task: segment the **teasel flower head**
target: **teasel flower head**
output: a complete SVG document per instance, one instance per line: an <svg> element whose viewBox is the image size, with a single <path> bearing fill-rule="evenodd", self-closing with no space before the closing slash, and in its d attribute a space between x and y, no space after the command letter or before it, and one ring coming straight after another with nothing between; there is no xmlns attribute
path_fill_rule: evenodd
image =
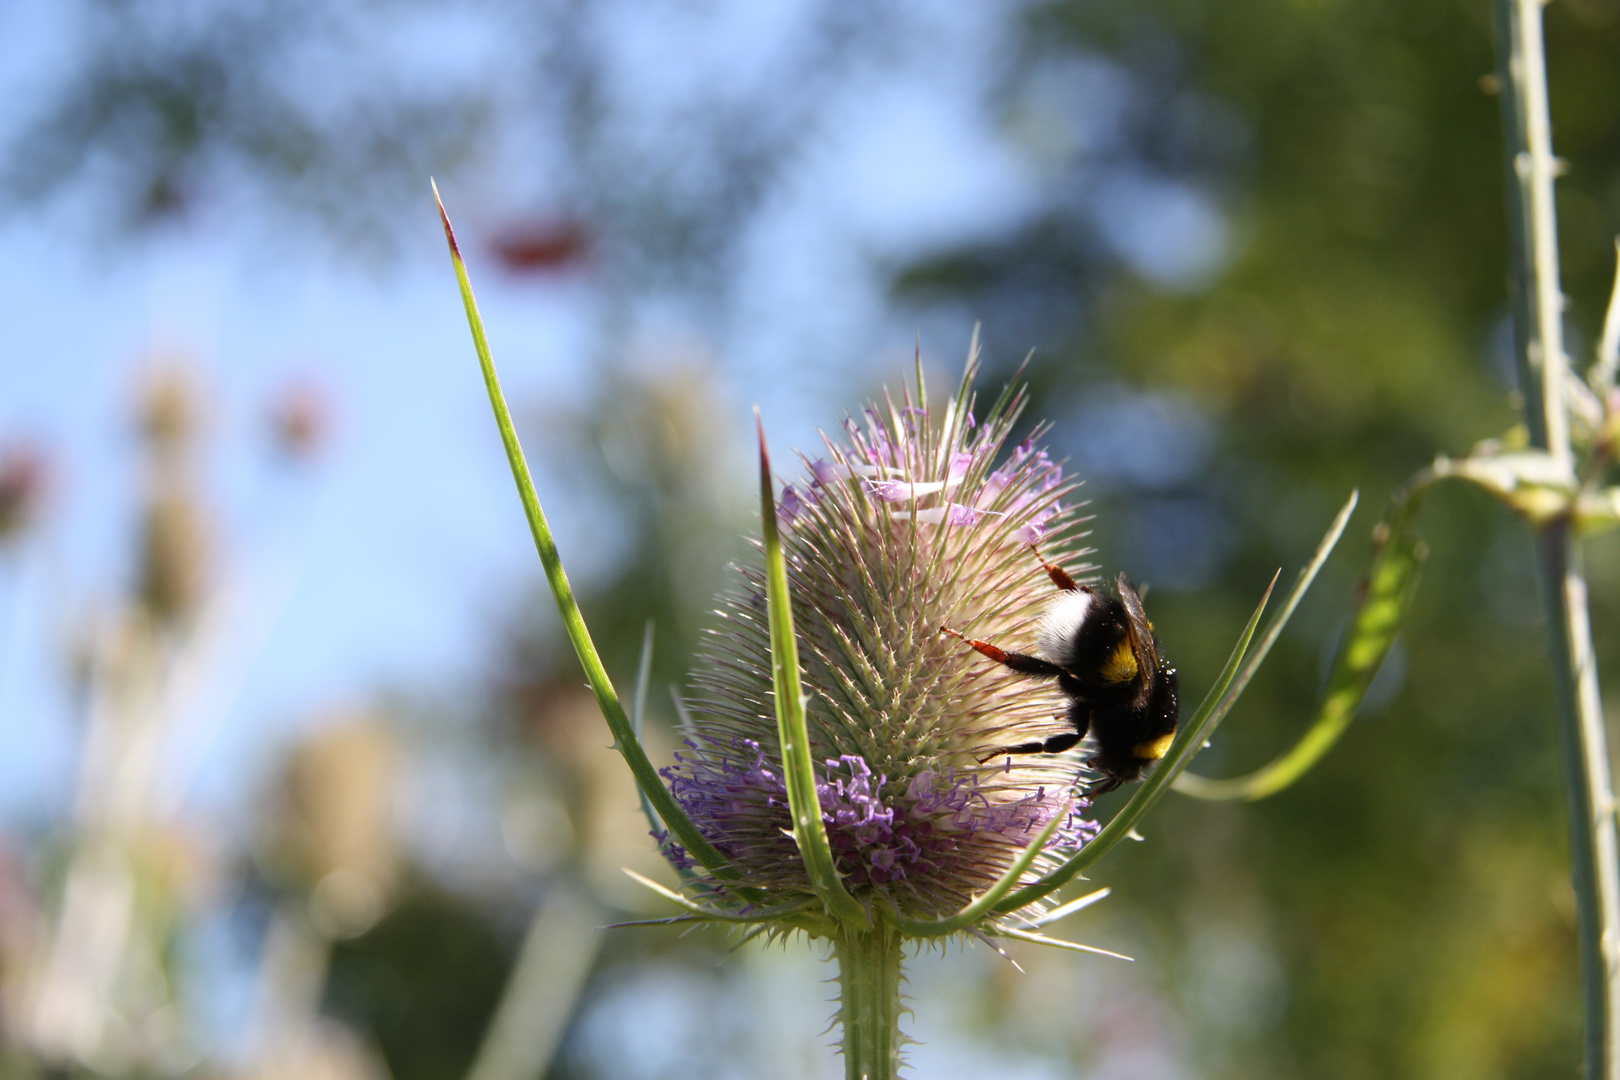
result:
<svg viewBox="0 0 1620 1080"><path fill-rule="evenodd" d="M1011 440L1025 397L1012 389L976 418L971 367L959 394L937 415L909 391L848 419L818 454L803 457L804 477L784 487L777 508L820 812L837 873L852 897L884 918L936 920L958 911L992 886L1051 825L1054 829L1028 873L1036 876L1095 836L1077 760L1047 755L994 756L996 748L1042 739L1065 728L1064 703L1053 684L1031 680L975 654L940 628L962 627L978 639L1033 643L1054 587L1031 545L1081 578L1095 568L1083 563L1077 486L1039 444L1040 432L1014 446ZM678 804L755 891L752 902L772 906L815 895L793 831L777 723L765 570L753 564L719 607L720 623L705 642L685 743L664 775ZM688 872L696 866L667 838L668 854ZM727 882L705 883L716 902L728 896Z"/></svg>
<svg viewBox="0 0 1620 1080"><path fill-rule="evenodd" d="M440 214L486 388L530 528L565 628L621 754L634 775L653 831L683 881L678 890L635 876L683 913L656 921L752 925L752 934L802 932L830 940L839 971L839 1015L847 1080L895 1080L901 1067L902 962L904 942L966 933L1104 953L1036 932L1107 894L1102 889L1047 911L1043 902L1134 831L1135 824L1179 778L1211 798L1247 794L1252 778L1212 781L1183 773L1250 679L1344 529L1356 500L1352 494L1261 639L1254 637L1271 591L1269 586L1207 694L1130 797L1100 830L1086 818L1085 768L1069 757L993 753L1065 730L1056 693L966 649L942 630L947 624L985 640L1034 641L1054 583L1029 546L1084 579L1075 489L1034 438L1009 446L1025 399L1011 388L979 415L973 398L976 340L961 387L937 416L929 412L919 363L915 394L867 410L804 462L806 476L776 494L761 424L761 565L746 566L707 645L684 748L660 777L639 738L651 658L646 647L630 711L625 709L581 616L504 399L464 261L442 202Z"/></svg>

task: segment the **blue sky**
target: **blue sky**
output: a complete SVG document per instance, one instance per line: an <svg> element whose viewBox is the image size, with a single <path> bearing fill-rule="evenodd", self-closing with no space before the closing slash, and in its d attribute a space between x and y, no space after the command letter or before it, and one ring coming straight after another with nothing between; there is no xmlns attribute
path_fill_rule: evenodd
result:
<svg viewBox="0 0 1620 1080"><path fill-rule="evenodd" d="M29 816L63 810L74 772L74 709L65 678L68 640L127 583L138 471L128 413L143 370L157 358L180 358L212 396L208 494L217 501L221 580L235 597L217 687L199 702L197 723L220 734L181 753L203 761L201 799L231 803L272 742L325 709L363 703L384 688L450 696L476 679L494 633L490 622L536 574L530 542L490 418L424 179L419 219L405 224L399 261L381 270L344 259L307 224L290 226L242 198L127 243L102 238L95 200L82 191L0 227L0 307L9 334L0 361L0 435L37 439L53 457L55 482L44 527L0 580L10 630L0 642L0 809ZM737 415L716 420L741 434L750 402L763 405L778 444L805 445L878 380L905 372L918 326L888 308L880 262L1007 227L1037 203L1039 181L1004 143L981 99L988 68L981 52L865 74L827 106L829 134L814 140L747 238L735 304L718 324L696 325L689 311L648 300L637 309L631 341L685 336L711 357ZM540 282L503 277L480 252L484 180L472 172L440 179L453 215L459 219L501 371L513 402L583 401L592 385L603 301L587 276ZM302 479L266 467L262 417L268 401L292 379L310 380L331 398L333 442ZM724 73L729 49L694 57L628 36L625 95L677 94L683 82ZM589 576L613 544L542 475L542 489L574 573ZM29 54L34 64L12 69L13 88L70 59L58 24L14 21L6 58ZM929 326L925 349L939 368L958 366L969 328L965 319ZM937 32L966 41L1000 19L993 4L935 21Z"/></svg>
<svg viewBox="0 0 1620 1080"><path fill-rule="evenodd" d="M232 601L213 685L174 751L200 775L195 798L237 808L272 746L299 725L388 691L470 702L499 621L538 574L490 416L424 177L419 204L399 210L397 258L382 267L353 257L250 180L219 186L186 219L120 239L94 183L0 223L0 436L37 439L53 457L56 481L47 519L22 558L0 568L0 721L0 813L29 817L63 811L74 773L76 720L65 671L72 637L127 584L138 471L128 413L143 370L162 357L182 359L212 396L206 493L217 503L219 575ZM1226 257L1225 223L1207 196L1178 182L1109 164L1130 79L1104 61L1073 57L1025 73L1013 103L996 97L1016 42L1017 4L899 5L894 49L846 66L813 97L806 128L736 245L734 274L719 305L643 288L625 297L589 269L553 279L502 275L487 240L507 217L547 203L557 151L527 129L518 52L480 8L402 7L387 25L354 24L342 65L331 41L310 41L288 77L304 100L428 79L491 82L498 115L488 150L439 181L461 232L507 391L517 408L587 403L607 349L657 365L682 356L714 375L742 486L749 405L762 406L776 447L815 445L815 430L907 371L918 332L928 365L941 374L959 371L973 316L960 310L898 311L887 294L889 268L928 252L1008 233L1053 203L1083 199L1104 243L1141 274L1168 287L1197 287ZM589 8L616 110L601 152L613 161L669 165L677 187L708 166L677 120L698 107L741 108L774 85L816 6L808 0L711 4L605 3ZM0 135L13 130L41 91L77 63L75 29L87 6L7 11L0 32ZM292 380L309 381L329 396L335 432L319 463L300 479L266 466L262 413ZM541 490L572 573L587 580L619 551L612 519L568 483L570 461L537 462ZM1109 461L1114 429L1091 423L1097 461ZM990 327L989 338L1031 348L1018 327ZM339 21L385 17L359 7Z"/></svg>

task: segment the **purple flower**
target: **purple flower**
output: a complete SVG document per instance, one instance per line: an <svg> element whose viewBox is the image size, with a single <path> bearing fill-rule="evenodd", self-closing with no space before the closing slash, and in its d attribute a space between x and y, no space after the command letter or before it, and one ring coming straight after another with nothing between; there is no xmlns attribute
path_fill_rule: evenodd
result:
<svg viewBox="0 0 1620 1080"><path fill-rule="evenodd" d="M824 823L840 874L853 886L881 885L903 908L940 913L962 906L985 883L983 863L1002 865L1036 839L1055 815L1065 817L1050 845L1054 850L1074 850L1095 836L1100 827L1081 813L1087 804L1044 786L1010 801L976 772L922 770L902 786L874 773L860 754L828 759L817 788ZM728 746L689 738L674 767L662 771L683 806L756 886L789 890L798 885L797 848L786 829L788 800L785 782L758 742L735 737ZM692 869L692 861L665 836L657 838L680 867Z"/></svg>
<svg viewBox="0 0 1620 1080"><path fill-rule="evenodd" d="M787 485L784 489L778 508L779 515L784 524L791 525L803 510L804 504L793 485Z"/></svg>
<svg viewBox="0 0 1620 1080"><path fill-rule="evenodd" d="M976 524L989 512L973 507L953 503L942 506L918 511L914 516L915 520L925 524L956 526L970 526ZM897 512L896 517L907 516Z"/></svg>
<svg viewBox="0 0 1620 1080"><path fill-rule="evenodd" d="M897 502L910 501L940 492L952 485L948 482L912 483L896 480L868 482L868 491L882 502Z"/></svg>

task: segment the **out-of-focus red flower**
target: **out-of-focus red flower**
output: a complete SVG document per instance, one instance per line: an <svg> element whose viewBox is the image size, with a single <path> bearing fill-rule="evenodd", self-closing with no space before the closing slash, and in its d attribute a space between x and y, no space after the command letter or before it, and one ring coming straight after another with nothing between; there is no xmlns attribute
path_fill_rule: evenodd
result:
<svg viewBox="0 0 1620 1080"><path fill-rule="evenodd" d="M559 218L512 225L503 230L489 242L491 249L506 270L517 274L545 273L565 270L582 261L589 249L589 237L582 223L573 219Z"/></svg>
<svg viewBox="0 0 1620 1080"><path fill-rule="evenodd" d="M322 447L330 433L331 409L328 397L315 383L305 380L290 382L273 400L269 412L271 432L276 449L289 460L304 461L314 456Z"/></svg>

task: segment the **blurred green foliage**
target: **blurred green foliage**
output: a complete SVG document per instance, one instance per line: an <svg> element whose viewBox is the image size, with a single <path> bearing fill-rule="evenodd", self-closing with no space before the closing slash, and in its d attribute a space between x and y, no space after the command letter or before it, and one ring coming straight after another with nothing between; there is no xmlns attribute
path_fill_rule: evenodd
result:
<svg viewBox="0 0 1620 1080"><path fill-rule="evenodd" d="M510 970L513 944L500 938L491 926L490 917L466 899L447 892L426 880L407 890L405 899L369 931L334 946L324 1006L374 1038L394 1080L458 1080L466 1075Z"/></svg>
<svg viewBox="0 0 1620 1080"><path fill-rule="evenodd" d="M1102 58L1157 86L1164 98L1208 102L1240 115L1243 146L1227 156L1199 152L1197 135L1146 122L1165 167L1223 192L1232 223L1230 264L1205 286L1171 291L1123 269L1098 272L1083 230L1047 228L1004 245L950 253L901 276L901 293L921 299L995 297L1014 274L1068 282L1074 303L1059 345L1037 358L1034 376L1047 397L1033 410L1063 423L1063 403L1086 398L1074 380L1182 392L1216 420L1214 464L1194 481L1227 527L1231 554L1202 588L1155 594L1148 605L1189 685L1205 682L1242 605L1274 565L1297 565L1332 500L1353 485L1368 493L1357 521L1370 528L1389 493L1438 452L1459 453L1513 423L1502 167L1489 5L1436 0L1353 3L1319 0L1208 4L1187 0L1084 1L1040 6L1030 17L1029 48L1036 64L1067 53ZM1524 527L1475 493L1443 492L1418 522L1433 550L1395 666L1397 695L1372 705L1325 763L1279 797L1255 805L1172 804L1106 870L1125 902L1151 914L1198 1042L1205 1076L1532 1077L1574 1069L1579 1053L1573 914L1540 609ZM1546 20L1556 148L1572 165L1558 192L1576 363L1588 364L1614 272L1612 246L1620 215L1620 4L1584 1L1550 6ZM1225 776L1248 770L1287 746L1310 718L1353 579L1367 564L1353 527L1328 579L1195 771ZM1242 997L1199 995L1197 937L1209 925L1248 928L1276 951L1285 998L1256 1018L1229 1016ZM1104 566L1133 563L1132 508L1163 493L1117 485L1098 498L1098 541ZM1595 613L1603 668L1620 664L1616 550L1608 541L1592 550Z"/></svg>

